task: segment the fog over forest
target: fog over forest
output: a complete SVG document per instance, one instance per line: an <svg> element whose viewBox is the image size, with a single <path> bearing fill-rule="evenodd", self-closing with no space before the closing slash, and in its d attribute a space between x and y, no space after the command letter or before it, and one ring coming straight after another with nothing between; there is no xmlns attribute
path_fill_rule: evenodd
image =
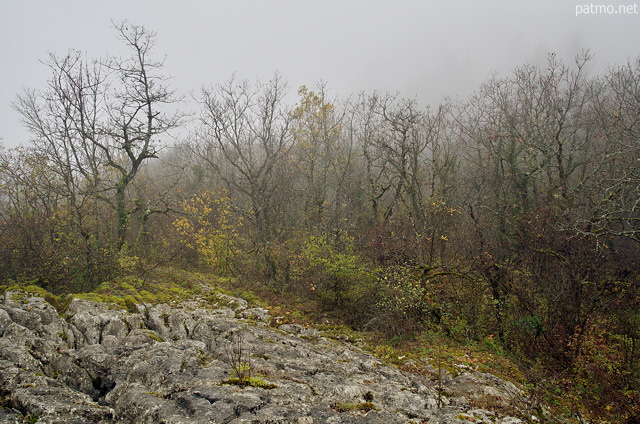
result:
<svg viewBox="0 0 640 424"><path fill-rule="evenodd" d="M85 52L91 57L123 53L122 47L113 36L110 23L128 20L158 32L158 57L164 58L166 74L172 77L172 87L182 94L199 91L201 87L222 82L235 73L243 78L266 81L277 71L288 81L293 94L299 86L325 80L333 94L343 97L362 91L400 92L403 97L416 98L423 104L435 106L446 96L466 97L495 72L504 76L523 63L543 65L549 51L570 62L582 49L589 49L594 55L591 71L602 74L611 65L621 65L638 55L637 39L640 34L639 16L612 14L575 14L580 3L552 1L514 2L509 0L438 2L403 0L392 2L356 0L323 2L322 7L315 3L294 0L222 2L183 1L178 8L173 2L144 0L134 2L119 0L88 6L79 0L45 1L28 2L4 1L0 18L0 34L6 42L0 45L0 53L6 66L0 81L0 137L5 145L12 146L28 141L28 134L10 103L23 87L43 88L49 75L42 63L50 52L63 56L69 48Z"/></svg>
<svg viewBox="0 0 640 424"><path fill-rule="evenodd" d="M406 32L398 39L392 35L404 27L366 19L386 13L421 28L422 17L374 2L370 8L348 2L340 14L330 6L312 12L339 24L333 32L325 20L304 20L312 11L298 5L298 14L274 17L266 37L242 28L263 28L272 9L257 5L244 15L232 7L234 20L216 19L210 24L226 30L225 37L176 47L175 30L204 21L165 16L176 28L123 19L106 25L114 47L104 50L100 37L72 35L81 46L66 51L53 33L51 53L38 56L44 75L24 71L23 89L12 88L7 129L20 122L25 133L17 145L5 139L0 154L0 273L2 285L34 284L57 295L90 291L126 275L150 285L145 276L159 267L202 270L282 302L305 306L318 315L358 330L375 332L391 343L416 344L436 340L467 348L480 346L508 359L567 416L619 421L640 413L640 53L624 39L598 51L585 48L580 25L598 21L620 37L632 16L578 16L573 6L550 15L548 23L565 22L576 32L559 33L560 46L544 39L532 51L528 22L507 2L493 9L492 19L481 26L473 16L479 6L456 11L444 6L435 8L447 21L430 21L442 32ZM430 57L420 54L426 36L443 40ZM231 62L236 69L220 77L215 64ZM539 8L525 7L531 17L550 10L544 1ZM503 32L495 22L509 22L512 17L523 28L517 32L511 22ZM270 48L273 41L289 40L288 49ZM347 38L352 23L351 16L362 32ZM522 60L512 64L505 51ZM291 26L276 26L286 16ZM496 42L500 49L478 47ZM297 36L313 29L315 37ZM475 39L473 28L486 30Z"/></svg>

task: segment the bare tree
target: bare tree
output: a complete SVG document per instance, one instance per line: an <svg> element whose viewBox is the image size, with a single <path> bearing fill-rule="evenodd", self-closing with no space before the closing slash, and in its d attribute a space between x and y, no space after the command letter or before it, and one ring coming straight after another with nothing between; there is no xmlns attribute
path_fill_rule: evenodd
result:
<svg viewBox="0 0 640 424"><path fill-rule="evenodd" d="M192 148L195 155L205 161L214 174L222 180L227 187L240 196L236 205L252 220L255 230L254 237L255 251L259 252L265 263L267 277L274 278L276 269L270 254L270 246L275 238L274 228L279 214L277 198L279 183L277 178L292 145L290 126L291 116L282 103L287 88L277 74L269 83L253 86L246 81L237 81L233 78L223 85L203 90L201 99L202 109L200 132L196 135Z"/></svg>
<svg viewBox="0 0 640 424"><path fill-rule="evenodd" d="M52 76L45 91L26 90L12 105L22 116L24 124L33 136L33 149L35 154L50 158L46 164L48 171L54 174L60 182L58 189L66 202L66 208L70 211L69 228L82 238L83 251L88 281L96 279L98 257L95 246L96 228L96 219L92 215L96 200L106 196L105 187L106 170L102 153L92 140L100 138L100 121L103 116L103 99L106 93L106 77L99 62L88 62L80 52L71 52L61 59L51 53L48 63Z"/></svg>
<svg viewBox="0 0 640 424"><path fill-rule="evenodd" d="M157 73L163 66L163 62L152 59L151 55L155 42L156 33L147 31L144 27L131 25L125 22L115 26L120 38L131 53L129 57L124 59L115 57L106 61L105 66L117 76L120 84L110 95L106 110L108 119L101 133L101 137L92 141L103 154L108 167L116 172L117 178L113 185L115 206L117 218L118 249L125 243L130 216L138 209L136 205L128 206L126 196L127 189L146 160L157 158L160 141L159 136L166 133L180 124L180 113L167 114L162 112L161 107L176 102L175 94L166 85L166 77Z"/></svg>
<svg viewBox="0 0 640 424"><path fill-rule="evenodd" d="M517 68L508 78L494 78L482 86L478 94L465 105L467 116L460 124L467 144L467 165L470 170L466 207L478 237L478 265L495 301L495 318L500 339L505 342L503 318L511 307L516 315L527 308L532 316L539 312L534 301L541 298L554 307L544 312L546 321L559 333L555 340L573 336L576 328L584 328L587 312L598 306L600 285L585 286L584 281L594 280L599 270L595 262L601 257L594 252L597 245L591 237L579 237L583 231L579 222L589 221L594 213L589 199L601 199L600 181L613 153L602 131L606 128L593 110L597 99L604 94L601 81L587 76L586 69L591 55L584 53L577 56L573 66L564 65L551 54L545 68L527 65ZM528 269L531 275L526 278L513 278L514 270ZM515 295L518 301L514 303L508 298Z"/></svg>
<svg viewBox="0 0 640 424"><path fill-rule="evenodd" d="M6 150L0 145L0 269L4 278L36 280L45 284L58 283L65 278L65 268L72 266L74 261L74 250L68 243L69 237L61 237L69 219L64 199L61 195L62 182L55 173L48 171L49 158L25 148L18 148Z"/></svg>
<svg viewBox="0 0 640 424"><path fill-rule="evenodd" d="M602 80L598 91L594 94L595 100L593 109L589 117L598 124L599 131L596 146L600 154L589 163L589 175L590 183L588 189L592 194L583 198L587 210L575 217L575 230L594 236L623 236L636 241L640 241L640 154L640 68L640 57L635 61L613 69Z"/></svg>
<svg viewBox="0 0 640 424"><path fill-rule="evenodd" d="M364 190L367 197L366 201L370 204L371 210L370 216L367 220L370 227L376 227L381 221L381 201L392 186L386 179L388 165L381 150L381 144L378 139L382 130L379 115L376 111L378 102L378 95L374 94L370 96L361 93L353 108L350 131L357 144L360 153L364 162L364 173L365 185Z"/></svg>
<svg viewBox="0 0 640 424"><path fill-rule="evenodd" d="M396 211L401 208L410 225L412 238L415 242L415 259L422 265L432 261L437 231L442 230L440 212L445 209L442 184L446 179L445 174L450 171L454 161L443 135L448 131L444 106L434 111L420 108L415 100L400 99L396 96L375 94L364 102L363 115L365 126L362 130L361 137L374 214L377 215L380 200L386 197L383 221L386 226Z"/></svg>
<svg viewBox="0 0 640 424"><path fill-rule="evenodd" d="M340 216L345 195L347 178L353 169L354 152L352 139L347 136L349 126L345 125L346 115L346 105L334 100L328 100L326 84L318 83L316 92L303 85L298 91L300 98L292 113L293 118L292 129L295 144L292 150L292 162L298 172L296 191L303 199L302 213L305 227L310 230L333 231L338 229L340 220L335 218Z"/></svg>
<svg viewBox="0 0 640 424"><path fill-rule="evenodd" d="M91 61L78 52L71 52L62 59L51 53L48 63L52 76L45 91L28 90L17 98L14 106L22 116L26 126L34 136L33 144L37 150L50 155L55 171L65 183L67 197L75 210L81 231L86 239L92 237L82 224L82 207L89 199L106 201L116 212L116 248L120 249L125 244L130 217L138 208L126 200L127 189L146 160L157 158L160 136L179 124L179 114L164 114L160 108L175 101L174 93L165 86L165 77L156 74L163 66L162 62L152 60L151 55L156 35L142 27L124 23L115 26L118 35L132 55L127 58L114 57Z"/></svg>

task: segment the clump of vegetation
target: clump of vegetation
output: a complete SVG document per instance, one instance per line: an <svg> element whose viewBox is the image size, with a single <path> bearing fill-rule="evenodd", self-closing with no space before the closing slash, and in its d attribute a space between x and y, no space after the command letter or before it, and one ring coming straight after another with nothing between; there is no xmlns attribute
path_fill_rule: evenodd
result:
<svg viewBox="0 0 640 424"><path fill-rule="evenodd" d="M225 190L221 189L219 193L205 192L199 193L190 199L183 201L182 208L185 213L173 222L176 229L187 241L187 245L198 252L207 264L218 274L224 276L234 275L238 272L240 252L239 246L241 242L238 231L242 224L242 217L235 216L232 211L231 199L227 196Z"/></svg>
<svg viewBox="0 0 640 424"><path fill-rule="evenodd" d="M258 377L252 376L253 377L238 378L234 377L224 380L221 384L235 385L242 387L254 387L268 390L277 388L277 385L269 383Z"/></svg>
<svg viewBox="0 0 640 424"><path fill-rule="evenodd" d="M269 383L258 377L253 374L253 369L251 361L251 354L250 350L245 348L243 341L242 333L236 335L230 346L227 350L227 355L231 363L233 375L231 378L225 380L220 384L229 384L244 387L250 386L265 389L275 389L277 385Z"/></svg>
<svg viewBox="0 0 640 424"><path fill-rule="evenodd" d="M146 393L150 395L156 397L163 398L165 397L161 394L157 392L151 391L147 391Z"/></svg>
<svg viewBox="0 0 640 424"><path fill-rule="evenodd" d="M353 343L361 342L370 337L367 333L356 331L347 325L343 324L319 324L314 327L321 332L322 336L332 339Z"/></svg>
<svg viewBox="0 0 640 424"><path fill-rule="evenodd" d="M136 313L139 311L138 310L136 306L138 302L133 295L126 295L122 297L125 304L127 310L132 313Z"/></svg>
<svg viewBox="0 0 640 424"><path fill-rule="evenodd" d="M218 294L223 291L218 285L216 277L212 275L186 271L170 268L159 268L148 272L145 278L134 276L126 276L114 278L99 285L91 292L74 294L72 297L105 303L112 303L133 313L138 313L138 304L146 304L175 303L196 298L209 299L217 298Z"/></svg>
<svg viewBox="0 0 640 424"><path fill-rule="evenodd" d="M165 341L165 340L154 332L148 331L146 333L149 338L159 343L161 343Z"/></svg>
<svg viewBox="0 0 640 424"><path fill-rule="evenodd" d="M62 317L73 299L72 295L65 294L59 295L54 295L41 287L33 284L25 285L14 284L12 285L6 285L0 286L0 295L4 295L7 291L11 291L15 292L12 299L13 301L26 302L27 297L35 295L36 296L41 297L48 303L54 307Z"/></svg>
<svg viewBox="0 0 640 424"><path fill-rule="evenodd" d="M37 423L40 418L40 416L36 414L28 414L24 419L26 423L34 424Z"/></svg>
<svg viewBox="0 0 640 424"><path fill-rule="evenodd" d="M64 315L67 309L73 300L73 296L68 294L56 296L48 292L43 295L44 299L54 307L60 315Z"/></svg>

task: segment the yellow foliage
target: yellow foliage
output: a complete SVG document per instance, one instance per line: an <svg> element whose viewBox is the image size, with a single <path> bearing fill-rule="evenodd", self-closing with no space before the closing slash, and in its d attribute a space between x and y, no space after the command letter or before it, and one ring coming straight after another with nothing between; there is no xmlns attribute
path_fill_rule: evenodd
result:
<svg viewBox="0 0 640 424"><path fill-rule="evenodd" d="M140 271L142 268L142 260L138 256L131 253L128 243L127 245L126 243L116 256L116 261L122 271L126 273L134 273Z"/></svg>
<svg viewBox="0 0 640 424"><path fill-rule="evenodd" d="M324 157L326 153L321 146L339 137L342 130L342 126L338 117L336 117L335 106L326 100L323 92L318 93L310 90L304 85L299 88L298 93L300 100L292 113L295 122L294 129L298 153L299 157L311 162Z"/></svg>
<svg viewBox="0 0 640 424"><path fill-rule="evenodd" d="M223 275L232 274L237 265L237 258L239 251L240 238L238 230L242 225L242 218L234 215L231 206L231 200L223 189L217 193L205 192L183 202L182 207L184 215L174 220L174 226L180 234L186 238L187 245L200 253L206 262L210 266L217 272Z"/></svg>

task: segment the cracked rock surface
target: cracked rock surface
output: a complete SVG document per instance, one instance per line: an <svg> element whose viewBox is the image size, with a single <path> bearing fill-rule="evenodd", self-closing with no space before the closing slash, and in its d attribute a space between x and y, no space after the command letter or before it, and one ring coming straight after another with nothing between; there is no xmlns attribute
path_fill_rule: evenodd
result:
<svg viewBox="0 0 640 424"><path fill-rule="evenodd" d="M523 394L515 385L488 374L467 372L445 381L443 395L438 396L437 384L427 376L403 372L348 344L326 339L316 330L288 324L275 328L268 325L269 315L263 308L248 309L246 301L234 298L222 299L222 307L213 310L196 301L172 305L138 305L138 313L133 313L110 305L74 299L63 317L41 297L20 292L6 292L0 303L0 423L36 422L41 423L298 423L461 423L478 422L506 424L521 423L517 418L473 407L476 396L490 396L507 404ZM233 376L239 349L243 359L249 362L252 374L275 388L222 384Z"/></svg>

